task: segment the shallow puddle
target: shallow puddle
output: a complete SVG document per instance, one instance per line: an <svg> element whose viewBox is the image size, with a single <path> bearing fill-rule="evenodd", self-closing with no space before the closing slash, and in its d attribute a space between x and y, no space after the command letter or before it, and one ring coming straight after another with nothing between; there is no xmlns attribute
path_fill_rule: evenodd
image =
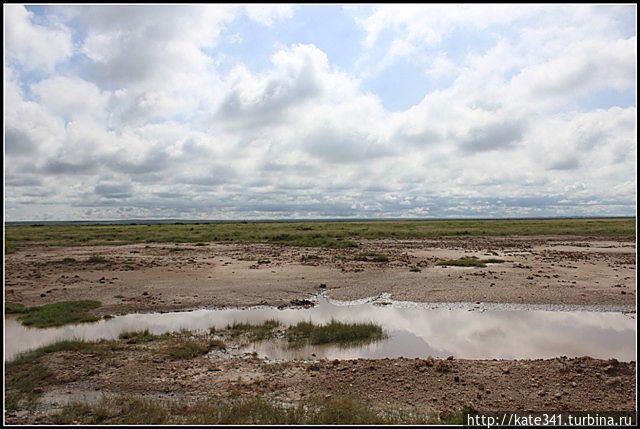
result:
<svg viewBox="0 0 640 429"><path fill-rule="evenodd" d="M331 359L417 357L445 357L452 355L458 358L479 359L523 359L584 356L607 359L612 357L626 362L635 358L635 314L600 311L553 311L529 309L525 306L497 308L468 305L412 305L385 300L367 300L349 303L330 300L320 295L316 307L301 309L278 309L271 307L258 307L243 309L204 309L186 312L129 314L98 322L44 329L28 328L11 318L5 319L5 360L13 358L16 354L62 340L75 339L92 340L117 338L121 332L148 329L155 334L182 330L207 330L213 326L220 329L233 322L259 323L273 318L288 326L307 319L317 323L325 323L333 319L345 322L374 322L380 324L389 336L386 340L358 347L317 346L291 350L281 340L252 344L243 351L256 351L260 356L272 359L323 358Z"/></svg>

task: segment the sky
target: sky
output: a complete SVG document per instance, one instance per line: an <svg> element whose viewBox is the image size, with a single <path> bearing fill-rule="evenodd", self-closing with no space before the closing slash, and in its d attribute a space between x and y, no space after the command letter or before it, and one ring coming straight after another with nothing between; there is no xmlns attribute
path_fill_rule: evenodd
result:
<svg viewBox="0 0 640 429"><path fill-rule="evenodd" d="M547 217L552 216L628 216L636 213L636 61L636 5L261 5L29 6L4 4L4 92L5 220L205 219Z"/></svg>

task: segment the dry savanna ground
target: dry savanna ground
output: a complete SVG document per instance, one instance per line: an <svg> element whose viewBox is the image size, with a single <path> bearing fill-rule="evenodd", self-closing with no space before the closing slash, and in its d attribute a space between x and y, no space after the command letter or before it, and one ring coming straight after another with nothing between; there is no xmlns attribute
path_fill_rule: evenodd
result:
<svg viewBox="0 0 640 429"><path fill-rule="evenodd" d="M5 301L30 307L70 300L97 300L102 305L91 312L98 316L144 311L164 311L218 306L285 305L323 290L332 298L350 300L388 293L396 300L426 302L475 302L611 306L617 309L635 310L635 220L626 220L622 228L619 223L583 225L583 232L571 222L564 229L542 224L539 230L499 226L493 236L488 226L476 223L457 226L467 233L432 234L427 227L411 225L412 234L390 233L404 230L384 225L387 236L362 232L312 236L311 241L286 232L252 238L233 236L237 231L202 229L221 236L208 242L202 233L183 241L151 234L127 241L117 232L111 244L104 241L92 228L87 240L79 240L77 230L56 235L55 227L7 230L5 265ZM213 402L232 405L259 396L261 403L244 403L260 415L248 414L250 422L344 422L344 414L379 423L447 421L464 409L491 410L522 409L549 410L633 410L635 406L635 364L587 358L507 361L407 359L271 362L234 352L238 339L223 332L205 334L184 333L152 338L139 342L124 339L89 345L68 345L16 361L7 367L5 395L10 396L6 422L23 423L143 423L134 416L158 423L210 422L203 415L218 415L216 422L238 422L223 417L239 409L208 408ZM203 352L177 358L162 352L188 342L205 344ZM312 417L291 408L308 400L321 405ZM402 415L380 420L367 407L400 411ZM78 400L88 401L92 406L68 405ZM346 414L337 404L351 404ZM192 225L179 226L195 235ZM309 232L294 224L296 231Z"/></svg>

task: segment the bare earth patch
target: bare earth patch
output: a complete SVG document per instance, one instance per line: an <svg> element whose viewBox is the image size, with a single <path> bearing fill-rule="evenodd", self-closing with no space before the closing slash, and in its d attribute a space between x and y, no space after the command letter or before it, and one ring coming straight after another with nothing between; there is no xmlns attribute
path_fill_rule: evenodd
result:
<svg viewBox="0 0 640 429"><path fill-rule="evenodd" d="M635 242L580 238L527 237L523 238L485 238L422 240L383 240L361 241L357 249L301 248L268 244L146 245L128 245L113 247L35 248L6 255L6 301L31 306L66 300L93 299L103 303L98 313L117 314L135 311L173 310L216 306L283 305L317 292L322 288L334 299L358 299L388 292L394 299L421 302L494 302L501 303L635 305ZM505 261L481 267L438 266L439 261L473 257L484 260L497 259ZM108 262L88 263L86 259L98 253ZM362 254L385 255L377 258L362 258ZM74 258L77 262L63 263L64 258Z"/></svg>

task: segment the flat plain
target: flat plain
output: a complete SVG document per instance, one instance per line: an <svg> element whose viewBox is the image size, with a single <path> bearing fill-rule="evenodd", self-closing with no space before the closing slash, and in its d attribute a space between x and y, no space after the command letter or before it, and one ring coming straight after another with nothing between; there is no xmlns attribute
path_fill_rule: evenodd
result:
<svg viewBox="0 0 640 429"><path fill-rule="evenodd" d="M207 308L266 306L289 307L320 292L336 300L353 300L388 294L395 300L429 303L492 303L593 308L635 312L636 219L555 219L551 220L405 221L177 224L95 225L5 225L5 305L36 307L68 301L91 300L100 304L88 312L95 319L137 312L161 312ZM183 404L170 414L152 413L160 422L193 422L203 418L195 404L202 398L240 407L242 401L262 401L269 411L250 422L342 422L335 398L360 398L375 408L362 411L360 403L336 401L360 409L364 422L383 409L404 410L406 419L379 422L453 421L464 409L487 410L523 409L552 410L634 410L635 362L617 362L583 357L536 360L392 359L337 361L291 361L276 363L227 351L241 339L224 330L210 333L181 333L151 337L143 343L122 339L82 346L67 346L15 360L7 366L5 395L11 399L7 419L11 422L74 422L123 423L167 400ZM169 358L161 351L187 341L207 344L203 353L180 359ZM309 399L318 404L318 415L305 416L273 408L276 402L299 406ZM25 381L25 373L34 374L40 369L42 377ZM213 340L225 342L224 352L211 345ZM218 424L229 410L217 409ZM94 398L82 407L73 400ZM103 411L122 408L119 413Z"/></svg>

